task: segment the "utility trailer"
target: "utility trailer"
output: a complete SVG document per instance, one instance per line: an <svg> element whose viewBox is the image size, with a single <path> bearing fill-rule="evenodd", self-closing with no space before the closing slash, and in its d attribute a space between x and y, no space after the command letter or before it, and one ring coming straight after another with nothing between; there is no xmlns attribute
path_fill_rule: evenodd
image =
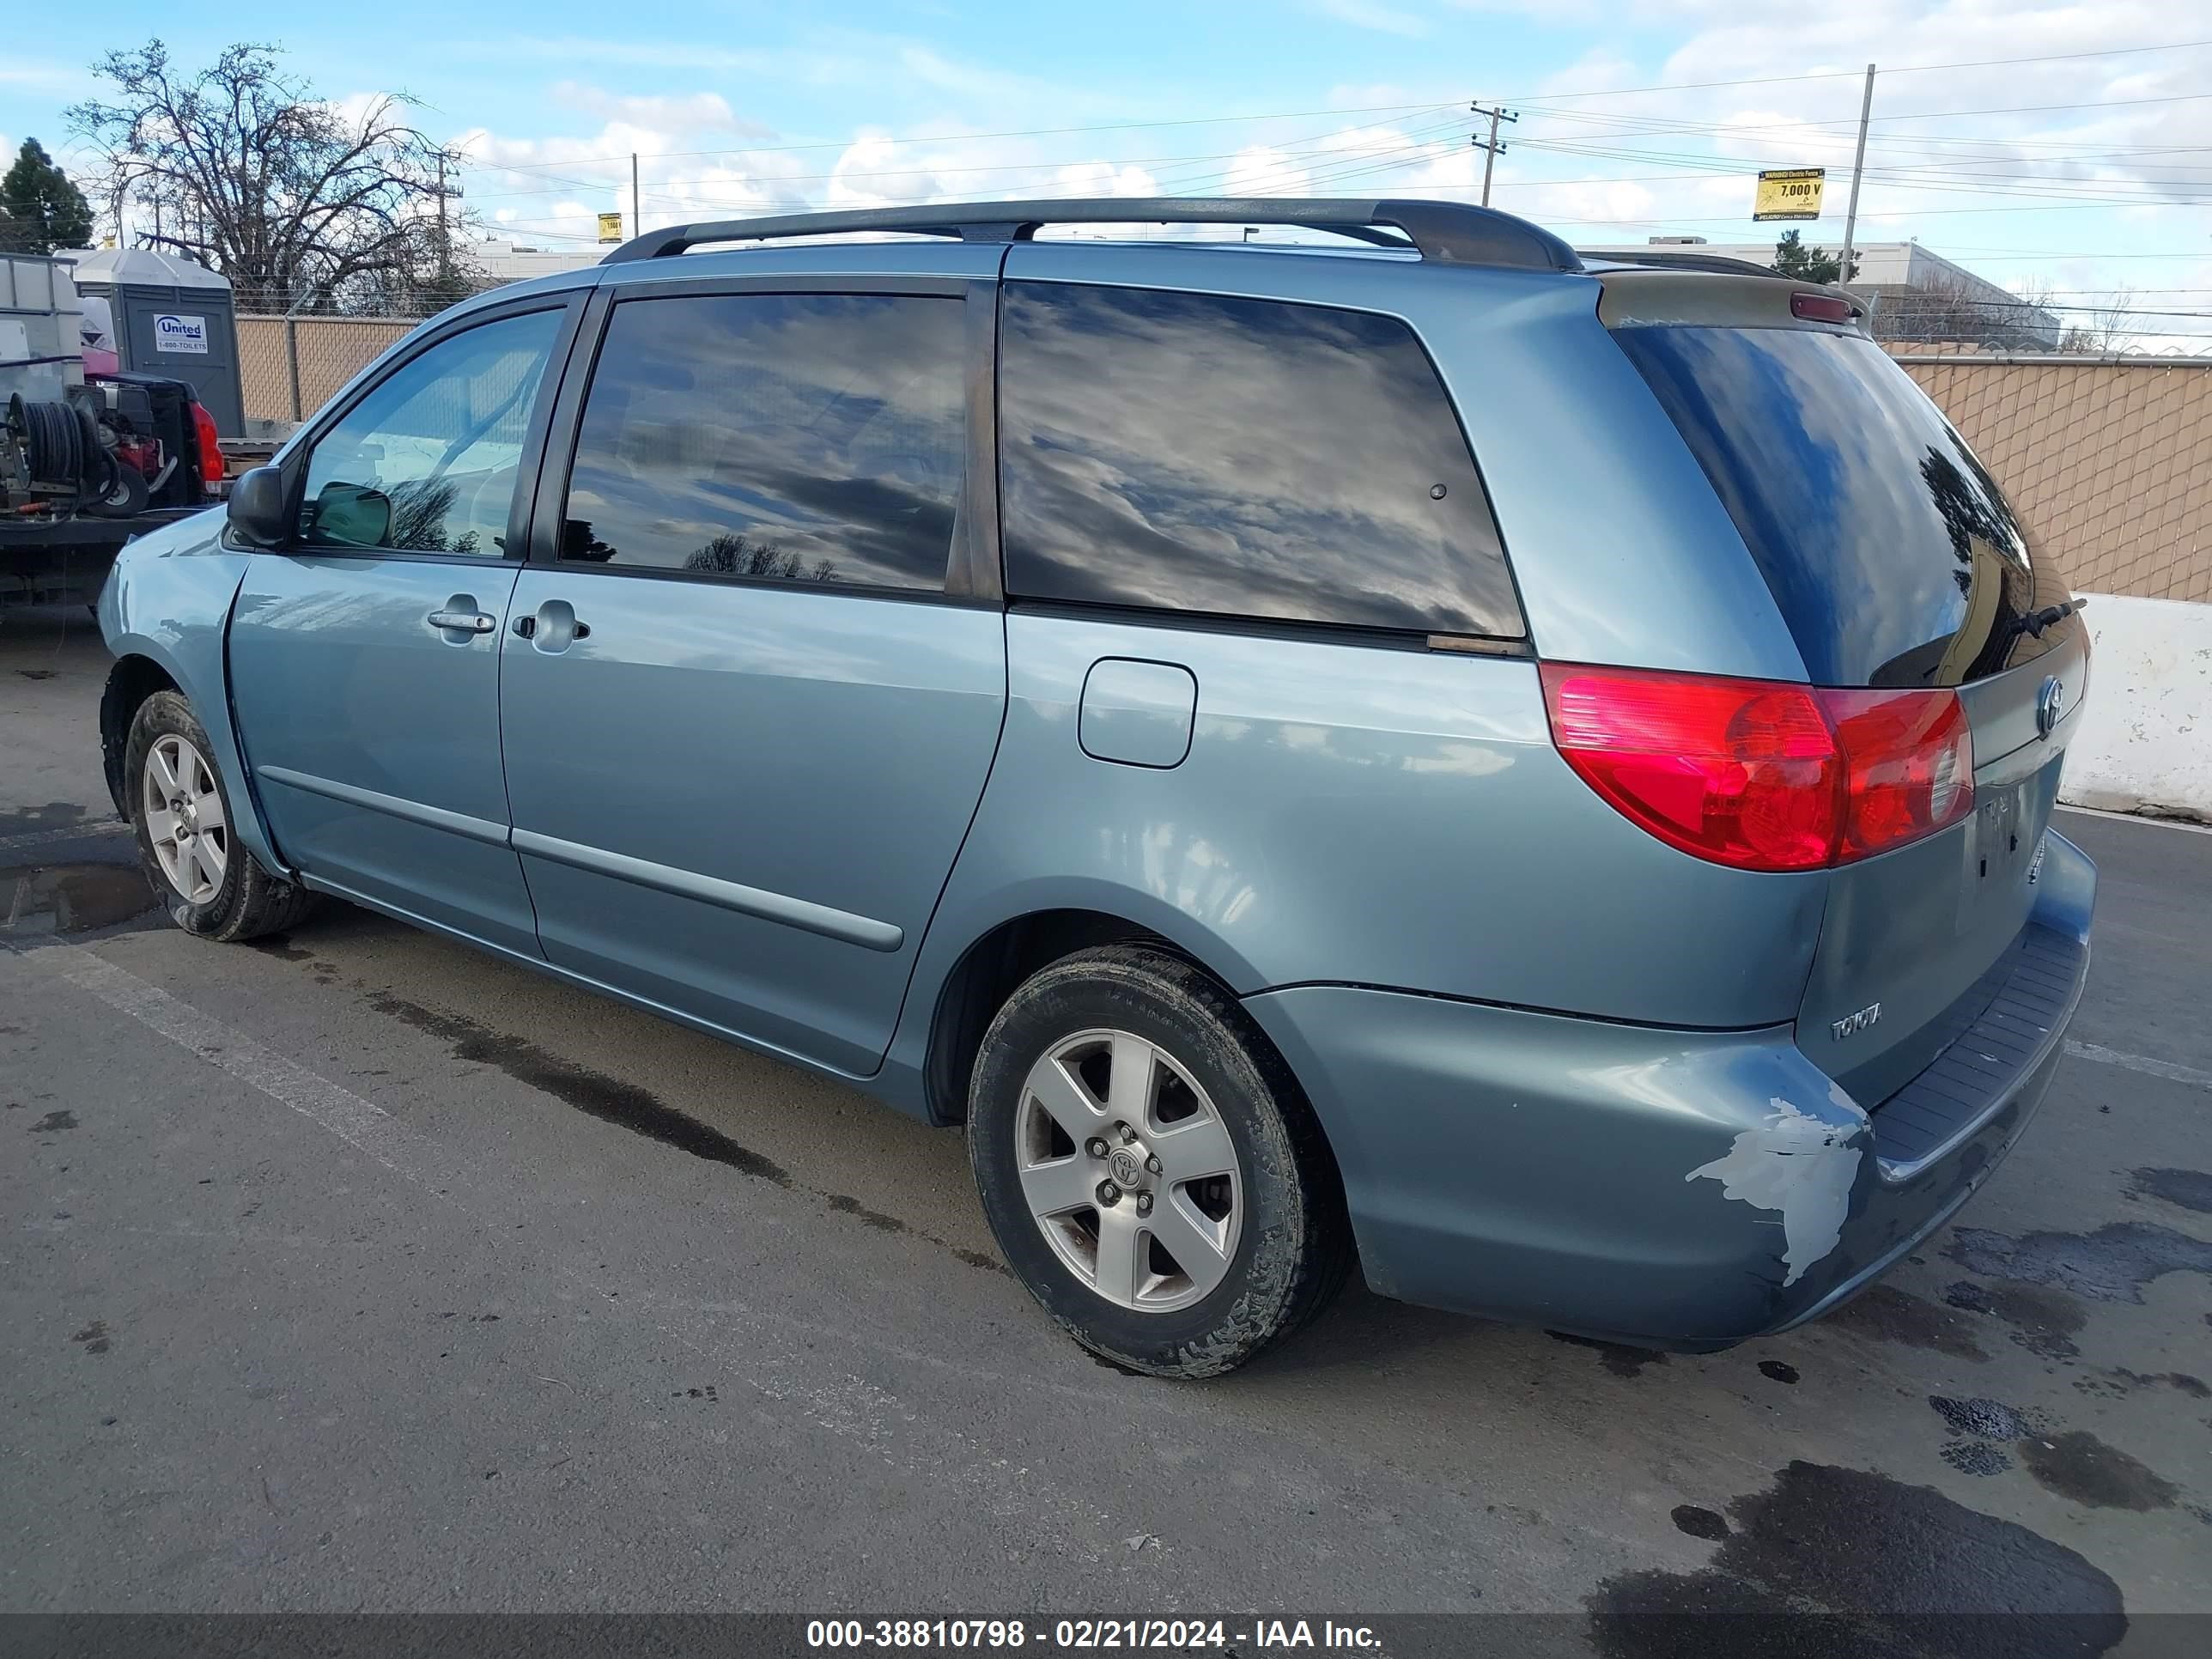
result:
<svg viewBox="0 0 2212 1659"><path fill-rule="evenodd" d="M215 421L191 382L173 376L125 371L101 330L87 332L85 308L72 280L70 259L0 255L0 614L14 604L94 601L115 553L132 538L203 509L220 498L227 468Z"/></svg>

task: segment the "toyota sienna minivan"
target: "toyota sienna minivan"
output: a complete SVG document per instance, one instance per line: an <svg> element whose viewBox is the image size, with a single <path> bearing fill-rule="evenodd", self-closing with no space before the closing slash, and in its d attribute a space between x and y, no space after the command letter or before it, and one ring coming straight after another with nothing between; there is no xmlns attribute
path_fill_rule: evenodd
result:
<svg viewBox="0 0 2212 1659"><path fill-rule="evenodd" d="M1950 1218L2020 1137L2047 1086L2087 970L2094 869L2049 823L2087 675L2087 636L2059 572L1958 433L1874 341L1846 292L1679 250L1594 263L1525 221L1453 202L1261 199L965 204L685 226L643 235L592 269L501 288L432 319L375 362L213 514L140 538L121 555L100 608L116 662L101 720L111 785L175 921L215 940L290 927L316 895L336 895L836 1078L966 1136L981 1202L1011 1269L1076 1340L1125 1367L1181 1377L1225 1371L1297 1328L1354 1267L1384 1296L1662 1349L1711 1350L1818 1317ZM1309 244L1038 237L1040 229L1148 222L1304 227Z"/></svg>

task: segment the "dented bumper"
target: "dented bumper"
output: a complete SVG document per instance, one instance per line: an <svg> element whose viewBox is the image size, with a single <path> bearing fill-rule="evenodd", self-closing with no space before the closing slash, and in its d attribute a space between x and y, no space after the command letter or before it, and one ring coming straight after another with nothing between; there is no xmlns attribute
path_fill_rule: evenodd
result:
<svg viewBox="0 0 2212 1659"><path fill-rule="evenodd" d="M1304 1084L1339 1161L1367 1281L1381 1294L1428 1305L1677 1350L1714 1349L1814 1318L1861 1289L1963 1206L2014 1143L2047 1090L2085 972L2095 870L2083 854L2052 834L2032 923L2081 944L2061 1010L2032 1036L1936 1155L1908 1162L1884 1157L1880 1113L1856 1103L1796 1046L1790 1026L1716 1033L1636 1026L1358 987L1305 987L1262 993L1245 1001Z"/></svg>

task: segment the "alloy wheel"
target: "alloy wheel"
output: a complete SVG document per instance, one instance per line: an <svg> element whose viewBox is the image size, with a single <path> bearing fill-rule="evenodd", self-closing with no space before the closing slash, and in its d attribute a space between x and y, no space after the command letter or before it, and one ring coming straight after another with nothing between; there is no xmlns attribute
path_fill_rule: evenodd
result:
<svg viewBox="0 0 2212 1659"><path fill-rule="evenodd" d="M230 854L231 842L223 800L212 769L201 753L188 739L171 732L157 738L148 751L142 780L143 817L155 856L171 887L190 904L210 902L222 890Z"/></svg>
<svg viewBox="0 0 2212 1659"><path fill-rule="evenodd" d="M1034 1220L1060 1259L1093 1291L1117 1306L1144 1312L1169 1312L1200 1300L1221 1283L1236 1253L1243 1220L1242 1180L1234 1146L1218 1109L1186 1067L1159 1046L1126 1030L1091 1030L1063 1039L1036 1061L1024 1080L1017 1121L1017 1164L1024 1194Z"/></svg>

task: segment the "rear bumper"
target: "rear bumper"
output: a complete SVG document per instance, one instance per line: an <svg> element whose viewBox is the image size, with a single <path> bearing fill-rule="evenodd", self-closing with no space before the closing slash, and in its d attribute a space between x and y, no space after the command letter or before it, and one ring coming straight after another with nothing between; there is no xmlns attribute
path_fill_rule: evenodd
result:
<svg viewBox="0 0 2212 1659"><path fill-rule="evenodd" d="M1628 1025L1347 986L1302 988L1259 994L1245 1002L1304 1082L1337 1156L1368 1282L1382 1295L1492 1317L1686 1351L1717 1348L1814 1319L1860 1290L1958 1211L2012 1147L2045 1093L2086 975L2096 872L2088 858L2054 832L2048 836L2030 928L2045 947L2031 964L2036 1006L1992 988L2004 1044L1978 1022L1891 1101L1912 1108L1912 1127L1854 1102L1793 1042L1791 1028L1707 1033Z"/></svg>

